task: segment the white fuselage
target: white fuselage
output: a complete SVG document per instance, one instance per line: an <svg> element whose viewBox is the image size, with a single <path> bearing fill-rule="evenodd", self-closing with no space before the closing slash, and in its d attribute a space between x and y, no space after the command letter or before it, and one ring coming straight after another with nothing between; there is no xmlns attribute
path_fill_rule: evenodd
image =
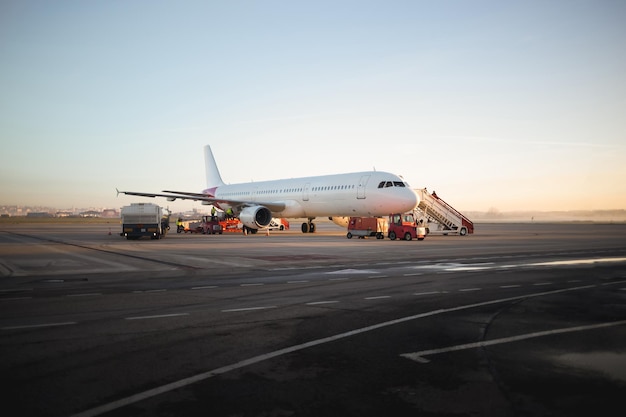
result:
<svg viewBox="0 0 626 417"><path fill-rule="evenodd" d="M204 194L213 195L219 202L219 207L225 210L230 207L237 212L239 201L268 207L275 217L296 218L308 218L332 216L357 216L366 217L385 216L391 213L403 213L414 209L420 203L416 194L399 176L386 172L371 171L365 172L277 180L227 185L223 185L205 190Z"/></svg>

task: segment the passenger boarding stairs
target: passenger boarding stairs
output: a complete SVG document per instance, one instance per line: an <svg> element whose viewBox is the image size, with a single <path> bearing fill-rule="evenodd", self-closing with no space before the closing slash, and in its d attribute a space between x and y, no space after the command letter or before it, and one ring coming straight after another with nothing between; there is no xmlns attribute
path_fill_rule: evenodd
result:
<svg viewBox="0 0 626 417"><path fill-rule="evenodd" d="M461 235L472 234L474 231L474 225L469 219L436 195L436 193L429 194L426 188L414 190L421 199L417 208L422 211L427 219L432 219L441 225L444 234L453 233Z"/></svg>

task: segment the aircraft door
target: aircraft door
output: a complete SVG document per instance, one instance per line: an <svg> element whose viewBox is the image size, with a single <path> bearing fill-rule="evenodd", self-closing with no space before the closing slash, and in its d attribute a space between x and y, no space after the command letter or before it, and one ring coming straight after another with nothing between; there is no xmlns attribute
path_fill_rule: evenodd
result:
<svg viewBox="0 0 626 417"><path fill-rule="evenodd" d="M360 178L359 183L357 189L357 199L365 199L366 197L365 192L365 188L370 177L370 175L364 175Z"/></svg>
<svg viewBox="0 0 626 417"><path fill-rule="evenodd" d="M306 183L304 186L303 191L303 201L308 201L309 199L309 197L310 183Z"/></svg>

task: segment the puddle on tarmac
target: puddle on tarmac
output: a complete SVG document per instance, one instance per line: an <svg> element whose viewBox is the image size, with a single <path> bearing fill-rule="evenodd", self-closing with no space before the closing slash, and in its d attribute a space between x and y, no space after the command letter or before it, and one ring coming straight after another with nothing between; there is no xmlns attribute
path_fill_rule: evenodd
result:
<svg viewBox="0 0 626 417"><path fill-rule="evenodd" d="M589 353L573 353L561 355L556 357L556 361L564 365L575 368L594 371L603 373L612 378L617 380L626 381L626 353L606 352L593 352Z"/></svg>

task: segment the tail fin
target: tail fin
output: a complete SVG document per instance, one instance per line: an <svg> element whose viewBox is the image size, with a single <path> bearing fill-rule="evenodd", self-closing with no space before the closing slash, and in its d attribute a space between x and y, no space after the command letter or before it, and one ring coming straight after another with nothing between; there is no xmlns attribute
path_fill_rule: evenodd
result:
<svg viewBox="0 0 626 417"><path fill-rule="evenodd" d="M205 163L206 173L207 187L212 187L224 185L224 183L222 179L216 164L213 154L211 150L210 145L206 145L204 148Z"/></svg>

